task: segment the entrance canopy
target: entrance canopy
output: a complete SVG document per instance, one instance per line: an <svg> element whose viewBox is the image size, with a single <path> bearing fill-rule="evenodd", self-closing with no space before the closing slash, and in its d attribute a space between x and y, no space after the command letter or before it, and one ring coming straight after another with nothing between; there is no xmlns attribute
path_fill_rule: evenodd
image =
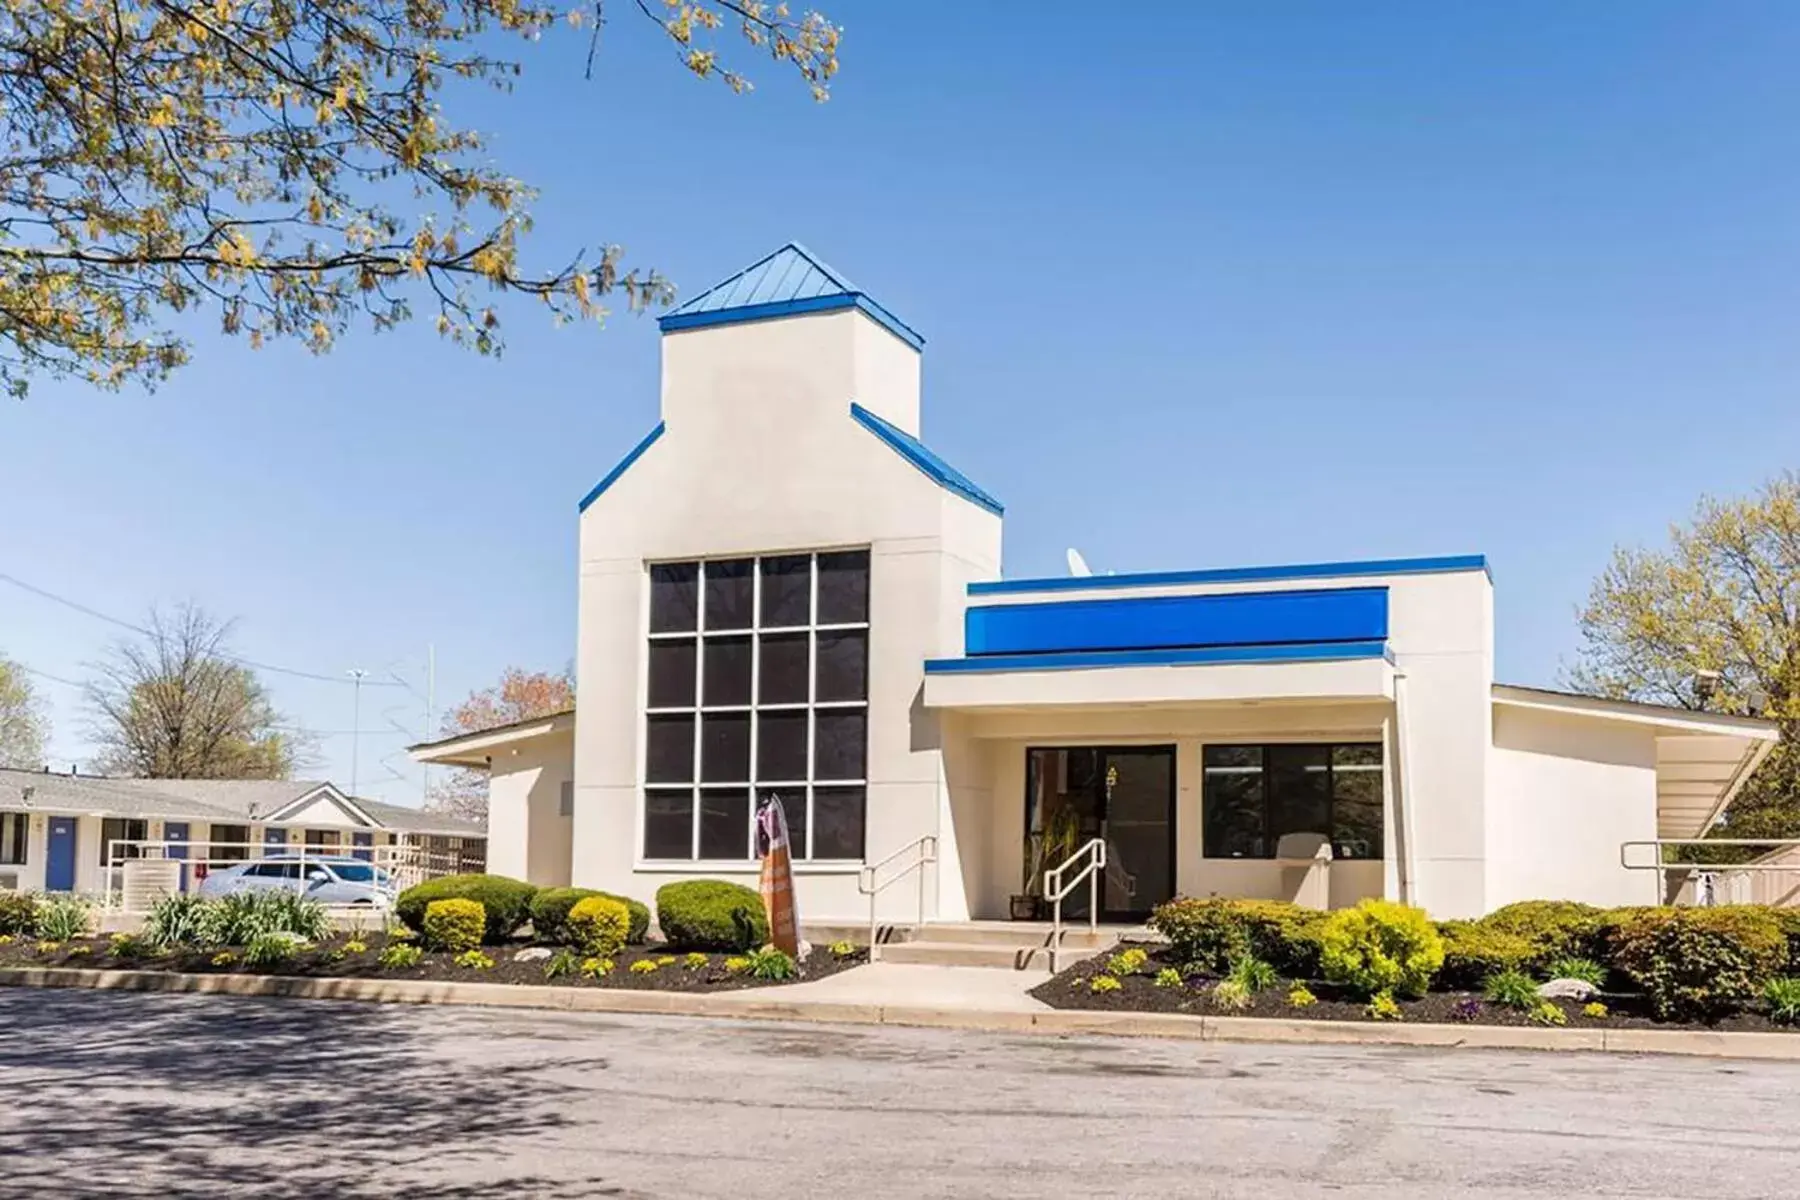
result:
<svg viewBox="0 0 1800 1200"><path fill-rule="evenodd" d="M1699 838L1716 823L1730 802L1774 748L1780 734L1773 721L1498 684L1493 689L1494 704L1648 726L1656 740L1657 836L1676 839Z"/></svg>

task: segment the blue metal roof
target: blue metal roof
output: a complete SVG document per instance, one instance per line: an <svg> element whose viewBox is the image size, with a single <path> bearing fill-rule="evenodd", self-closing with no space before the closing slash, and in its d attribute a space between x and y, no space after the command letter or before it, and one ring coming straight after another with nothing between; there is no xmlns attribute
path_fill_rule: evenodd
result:
<svg viewBox="0 0 1800 1200"><path fill-rule="evenodd" d="M925 344L921 336L828 265L797 243L792 242L680 305L659 319L659 327L666 332L853 308L864 313L918 351Z"/></svg>
<svg viewBox="0 0 1800 1200"><path fill-rule="evenodd" d="M981 488L917 439L853 401L850 407L853 418L940 486L997 515L1003 515L1004 509L1000 501Z"/></svg>

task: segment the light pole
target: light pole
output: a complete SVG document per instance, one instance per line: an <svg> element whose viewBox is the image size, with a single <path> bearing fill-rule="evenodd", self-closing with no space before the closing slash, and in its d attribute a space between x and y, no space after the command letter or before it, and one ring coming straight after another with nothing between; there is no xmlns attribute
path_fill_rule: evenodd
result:
<svg viewBox="0 0 1800 1200"><path fill-rule="evenodd" d="M360 731L360 689L363 678L367 675L367 671L359 668L347 671L353 682L352 760L352 768L350 794L353 799L357 795L358 781Z"/></svg>

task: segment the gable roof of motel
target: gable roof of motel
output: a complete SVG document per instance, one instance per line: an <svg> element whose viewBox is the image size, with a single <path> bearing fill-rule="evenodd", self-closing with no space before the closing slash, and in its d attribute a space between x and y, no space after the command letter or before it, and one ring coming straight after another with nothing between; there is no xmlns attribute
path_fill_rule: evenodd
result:
<svg viewBox="0 0 1800 1200"><path fill-rule="evenodd" d="M918 351L925 340L890 311L797 242L791 242L681 304L658 320L663 332L856 308Z"/></svg>
<svg viewBox="0 0 1800 1200"><path fill-rule="evenodd" d="M148 818L201 820L218 823L284 823L282 813L316 797L328 797L353 816L359 813L367 818L369 828L392 832L455 836L482 836L482 825L453 816L345 795L327 781L199 780L149 780L76 775L0 768L0 808L6 808L136 819Z"/></svg>

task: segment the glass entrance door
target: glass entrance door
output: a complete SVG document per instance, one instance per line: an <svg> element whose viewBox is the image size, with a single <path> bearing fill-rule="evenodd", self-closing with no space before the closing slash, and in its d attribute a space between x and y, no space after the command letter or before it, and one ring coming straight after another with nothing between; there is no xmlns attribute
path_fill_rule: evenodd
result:
<svg viewBox="0 0 1800 1200"><path fill-rule="evenodd" d="M1027 888L1040 895L1042 876L1095 837L1106 840L1108 865L1100 889L1101 917L1110 920L1138 920L1174 895L1174 860L1175 750L1174 746L1046 748L1027 751ZM1084 885L1064 899L1064 917L1087 917L1090 890Z"/></svg>

